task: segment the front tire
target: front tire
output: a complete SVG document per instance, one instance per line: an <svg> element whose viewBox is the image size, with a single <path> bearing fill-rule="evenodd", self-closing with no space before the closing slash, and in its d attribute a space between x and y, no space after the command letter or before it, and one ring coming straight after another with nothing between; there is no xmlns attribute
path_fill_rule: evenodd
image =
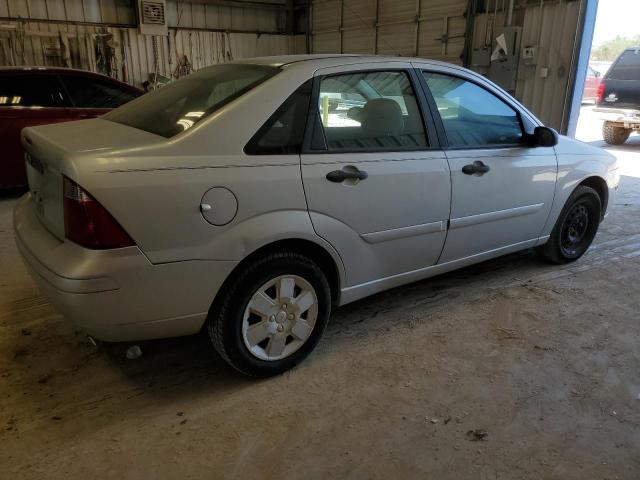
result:
<svg viewBox="0 0 640 480"><path fill-rule="evenodd" d="M228 363L243 374L256 377L266 377L278 374L290 369L303 360L317 345L328 322L331 305L331 292L326 276L314 261L296 252L280 252L266 255L254 261L233 278L221 293L221 301L213 307L208 319L208 331L214 348Z"/></svg>
<svg viewBox="0 0 640 480"><path fill-rule="evenodd" d="M579 186L570 196L560 214L547 243L539 248L538 252L553 263L562 264L576 261L588 250L597 232L601 218L602 204L600 197L594 189L586 186Z"/></svg>
<svg viewBox="0 0 640 480"><path fill-rule="evenodd" d="M603 137L606 143L612 145L620 145L624 144L629 137L632 131L632 129L617 126L610 122L605 121L603 125Z"/></svg>

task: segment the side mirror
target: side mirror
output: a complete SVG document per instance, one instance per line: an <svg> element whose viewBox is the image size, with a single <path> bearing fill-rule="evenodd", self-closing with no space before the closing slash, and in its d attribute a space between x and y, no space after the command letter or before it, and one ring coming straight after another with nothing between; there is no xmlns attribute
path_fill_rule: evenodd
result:
<svg viewBox="0 0 640 480"><path fill-rule="evenodd" d="M531 146L536 147L536 146L543 147L552 147L557 145L559 140L559 136L557 132L553 129L548 127L543 126L535 127L533 134L528 135L527 143Z"/></svg>

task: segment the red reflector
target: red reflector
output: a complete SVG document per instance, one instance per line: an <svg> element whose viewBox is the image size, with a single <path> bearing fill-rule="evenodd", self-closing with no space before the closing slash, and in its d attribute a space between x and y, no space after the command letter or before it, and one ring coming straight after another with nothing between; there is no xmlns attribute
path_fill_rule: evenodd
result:
<svg viewBox="0 0 640 480"><path fill-rule="evenodd" d="M605 83L604 80L599 83L597 91L596 99L596 103L599 104L603 102L604 100L605 87Z"/></svg>
<svg viewBox="0 0 640 480"><path fill-rule="evenodd" d="M64 206L65 234L68 239L82 246L92 249L105 249L125 247L134 245L133 241L107 210L76 183L65 177L64 182Z"/></svg>

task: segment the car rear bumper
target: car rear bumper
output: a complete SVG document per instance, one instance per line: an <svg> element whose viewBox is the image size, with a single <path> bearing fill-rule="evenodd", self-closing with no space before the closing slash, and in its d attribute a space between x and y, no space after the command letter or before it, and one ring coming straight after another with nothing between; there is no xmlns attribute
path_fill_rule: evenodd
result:
<svg viewBox="0 0 640 480"><path fill-rule="evenodd" d="M61 241L49 232L37 218L31 195L27 193L17 204L14 213L14 227L16 243L29 272L38 286L61 313L88 334L105 341L129 341L185 335L196 333L202 327L215 294L237 263L232 261L187 261L153 265L137 246L107 250L90 250L68 241Z"/></svg>
<svg viewBox="0 0 640 480"><path fill-rule="evenodd" d="M640 110L632 109L621 109L597 107L592 110L598 113L601 120L620 124L621 127L627 128L640 129Z"/></svg>

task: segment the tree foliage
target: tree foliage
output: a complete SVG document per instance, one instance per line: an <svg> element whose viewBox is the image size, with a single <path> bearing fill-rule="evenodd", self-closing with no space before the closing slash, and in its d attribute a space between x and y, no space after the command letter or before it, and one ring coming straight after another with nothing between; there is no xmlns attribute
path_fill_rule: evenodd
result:
<svg viewBox="0 0 640 480"><path fill-rule="evenodd" d="M614 61L624 49L636 46L640 46L640 34L633 37L624 37L619 35L614 38L604 42L599 45L592 48L591 59L599 61Z"/></svg>

